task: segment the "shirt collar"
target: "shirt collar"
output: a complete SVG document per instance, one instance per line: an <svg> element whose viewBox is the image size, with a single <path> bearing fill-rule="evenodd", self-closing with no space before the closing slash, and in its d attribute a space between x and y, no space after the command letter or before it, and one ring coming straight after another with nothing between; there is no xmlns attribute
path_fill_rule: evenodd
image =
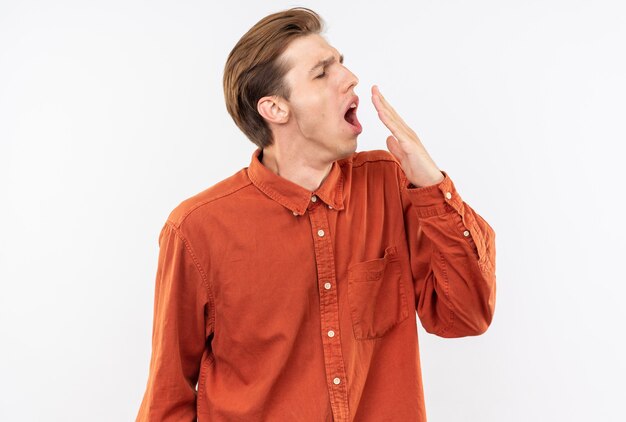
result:
<svg viewBox="0 0 626 422"><path fill-rule="evenodd" d="M308 207L312 205L311 197L315 195L328 205L335 209L340 210L344 209L343 198L344 177L340 166L337 160L333 162L330 172L324 180L319 188L312 192L305 188L297 184L274 173L261 162L259 158L262 152L262 148L257 148L252 154L251 161L247 171L250 179L254 185L272 199L299 215L304 214Z"/></svg>

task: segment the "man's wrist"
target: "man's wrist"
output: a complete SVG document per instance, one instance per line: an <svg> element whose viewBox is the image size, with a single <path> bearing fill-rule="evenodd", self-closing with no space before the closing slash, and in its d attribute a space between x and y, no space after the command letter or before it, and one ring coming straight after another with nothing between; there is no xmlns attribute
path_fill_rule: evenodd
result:
<svg viewBox="0 0 626 422"><path fill-rule="evenodd" d="M444 180L445 176L440 170L437 175L434 175L430 178L422 180L416 181L409 180L407 177L409 184L408 188L419 188L426 187L439 184Z"/></svg>

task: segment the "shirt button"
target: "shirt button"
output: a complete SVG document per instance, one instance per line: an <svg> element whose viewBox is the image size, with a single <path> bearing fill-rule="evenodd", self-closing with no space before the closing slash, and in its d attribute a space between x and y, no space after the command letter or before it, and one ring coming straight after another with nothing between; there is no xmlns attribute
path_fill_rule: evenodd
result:
<svg viewBox="0 0 626 422"><path fill-rule="evenodd" d="M470 232L467 230L466 229L463 233L463 235L467 237L468 236L470 235Z"/></svg>
<svg viewBox="0 0 626 422"><path fill-rule="evenodd" d="M447 199L451 199L452 196L450 192L446 192L445 195L445 196Z"/></svg>
<svg viewBox="0 0 626 422"><path fill-rule="evenodd" d="M298 214L299 216L298 212L294 211L293 210L293 215L297 216Z"/></svg>
<svg viewBox="0 0 626 422"><path fill-rule="evenodd" d="M329 330L327 334L328 334L328 337L332 337L330 338L334 337L335 334L333 330Z"/></svg>
<svg viewBox="0 0 626 422"><path fill-rule="evenodd" d="M340 384L341 380L337 377L333 379L333 383L337 385L338 384Z"/></svg>
<svg viewBox="0 0 626 422"><path fill-rule="evenodd" d="M327 290L329 290L331 287L331 283L327 282L324 284L324 288Z"/></svg>
<svg viewBox="0 0 626 422"><path fill-rule="evenodd" d="M330 209L334 208L330 205L328 205L328 208Z"/></svg>
<svg viewBox="0 0 626 422"><path fill-rule="evenodd" d="M315 196L314 194L311 198L312 203L313 202L316 202L317 200L316 194Z"/></svg>
<svg viewBox="0 0 626 422"><path fill-rule="evenodd" d="M321 228L319 231L318 229L318 236L322 237L324 236L324 232Z"/></svg>

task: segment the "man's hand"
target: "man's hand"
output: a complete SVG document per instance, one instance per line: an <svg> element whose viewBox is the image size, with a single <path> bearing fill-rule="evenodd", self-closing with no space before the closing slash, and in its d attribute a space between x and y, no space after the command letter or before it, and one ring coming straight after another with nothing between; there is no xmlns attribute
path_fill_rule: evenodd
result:
<svg viewBox="0 0 626 422"><path fill-rule="evenodd" d="M427 152L416 134L402 119L382 95L376 85L372 85L372 101L382 122L391 131L392 135L388 137L386 141L388 150L393 154L400 163L409 181L417 187L422 187L436 184L440 182L444 179L443 175Z"/></svg>

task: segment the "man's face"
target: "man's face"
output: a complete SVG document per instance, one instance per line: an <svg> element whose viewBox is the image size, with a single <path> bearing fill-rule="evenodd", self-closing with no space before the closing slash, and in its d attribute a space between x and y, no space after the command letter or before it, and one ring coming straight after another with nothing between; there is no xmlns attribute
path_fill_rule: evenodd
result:
<svg viewBox="0 0 626 422"><path fill-rule="evenodd" d="M350 106L354 104L358 105L358 98L353 91L359 79L342 64L343 58L335 48L329 45L321 35L313 34L297 38L289 44L283 55L292 66L285 76L284 82L291 88L291 94L288 102L290 111L290 122L299 137L313 144L319 151L322 156L327 155L329 159L337 159L351 155L356 149L358 135L363 131L356 117L356 108Z"/></svg>

